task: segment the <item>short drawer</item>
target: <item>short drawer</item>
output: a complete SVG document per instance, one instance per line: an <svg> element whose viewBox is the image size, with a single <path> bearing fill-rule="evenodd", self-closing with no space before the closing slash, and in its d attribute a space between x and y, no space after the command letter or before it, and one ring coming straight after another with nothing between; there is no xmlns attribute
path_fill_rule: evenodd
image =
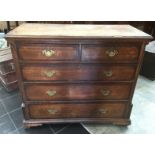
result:
<svg viewBox="0 0 155 155"><path fill-rule="evenodd" d="M105 43L105 45L83 45L82 48L82 61L86 61L109 62L137 62L140 51L140 46L138 46L134 44L120 43L121 44L109 43Z"/></svg>
<svg viewBox="0 0 155 155"><path fill-rule="evenodd" d="M124 84L120 83L116 84L73 84L53 84L47 83L49 84L26 84L25 87L26 96L27 100L33 101L37 100L39 101L62 100L82 100L87 99L96 100L109 99L113 100L115 99L119 100L120 99L124 100L129 98L131 86L133 85L129 84Z"/></svg>
<svg viewBox="0 0 155 155"><path fill-rule="evenodd" d="M30 44L26 45L20 45L18 50L19 52L19 58L23 60L38 60L42 61L44 60L49 61L53 60L54 61L66 61L77 60L78 58L78 45L68 45L46 44Z"/></svg>
<svg viewBox="0 0 155 155"><path fill-rule="evenodd" d="M43 119L48 118L46 119L59 118L114 118L112 117L117 118L123 117L125 109L125 104L121 104L116 102L115 104L41 104L33 104L28 107L31 120L32 119Z"/></svg>
<svg viewBox="0 0 155 155"><path fill-rule="evenodd" d="M39 65L24 65L22 68L22 72L24 81L52 81L59 80L63 81L76 80L85 80L83 81L93 80L110 81L133 80L135 75L136 67L135 65L48 65L41 65L37 64Z"/></svg>

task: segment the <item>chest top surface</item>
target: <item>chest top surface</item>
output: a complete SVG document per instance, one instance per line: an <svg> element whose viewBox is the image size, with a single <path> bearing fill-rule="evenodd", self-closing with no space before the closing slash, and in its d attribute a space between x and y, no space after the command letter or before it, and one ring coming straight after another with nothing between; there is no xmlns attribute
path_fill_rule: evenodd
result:
<svg viewBox="0 0 155 155"><path fill-rule="evenodd" d="M34 24L24 23L8 33L6 36L6 38L104 38L135 38L150 39L153 38L149 35L129 25L93 25L71 24Z"/></svg>

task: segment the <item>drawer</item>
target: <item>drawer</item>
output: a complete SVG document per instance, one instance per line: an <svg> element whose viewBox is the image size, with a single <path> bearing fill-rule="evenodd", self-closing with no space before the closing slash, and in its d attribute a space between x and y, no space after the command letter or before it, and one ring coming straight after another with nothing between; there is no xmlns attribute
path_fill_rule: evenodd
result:
<svg viewBox="0 0 155 155"><path fill-rule="evenodd" d="M131 87L131 84L124 84L120 83L116 84L73 84L52 84L48 83L46 84L27 84L25 85L25 89L27 100L33 101L34 100L42 101L59 100L81 100L88 99L95 100L110 99L112 100L117 99L119 100L120 99L124 100L129 98L130 91Z"/></svg>
<svg viewBox="0 0 155 155"><path fill-rule="evenodd" d="M118 118L123 117L125 109L125 104L121 104L116 102L115 104L33 104L28 106L29 112L31 119L35 119L56 118L98 118Z"/></svg>
<svg viewBox="0 0 155 155"><path fill-rule="evenodd" d="M12 59L11 60L3 62L4 63L0 63L0 70L1 74L7 74L7 73L15 71L15 66Z"/></svg>
<svg viewBox="0 0 155 155"><path fill-rule="evenodd" d="M18 88L18 84L17 80L15 81L9 82L11 83L7 83L4 81L5 80L1 78L1 75L0 77L0 82L4 87L6 90L7 91L9 92L14 90Z"/></svg>
<svg viewBox="0 0 155 155"><path fill-rule="evenodd" d="M30 44L28 45L24 45L20 46L18 50L19 50L19 58L23 60L38 60L42 61L44 60L49 61L53 60L54 61L66 61L77 60L78 58L78 45L63 45L41 44Z"/></svg>
<svg viewBox="0 0 155 155"><path fill-rule="evenodd" d="M17 81L16 74L16 72L11 72L6 74L2 74L2 73L0 70L0 74L1 80L2 78L4 82L7 83L14 82L12 81Z"/></svg>
<svg viewBox="0 0 155 155"><path fill-rule="evenodd" d="M24 81L51 81L60 80L64 81L75 80L82 80L86 81L91 80L102 80L106 81L125 80L133 80L135 75L136 66L132 65L41 65L37 64L39 65L24 65L22 69L22 72Z"/></svg>
<svg viewBox="0 0 155 155"><path fill-rule="evenodd" d="M108 62L137 62L138 57L140 52L140 47L134 44L128 44L124 43L120 44L111 43L105 43L105 45L83 45L82 48L82 61L97 61Z"/></svg>

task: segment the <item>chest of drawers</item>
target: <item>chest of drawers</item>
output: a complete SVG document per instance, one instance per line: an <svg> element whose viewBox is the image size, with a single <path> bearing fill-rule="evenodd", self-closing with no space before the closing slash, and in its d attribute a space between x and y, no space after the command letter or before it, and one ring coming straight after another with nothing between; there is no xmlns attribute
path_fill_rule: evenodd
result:
<svg viewBox="0 0 155 155"><path fill-rule="evenodd" d="M93 122L110 123L118 125L128 125L130 122L130 115L132 104L131 102L140 68L142 62L144 45L151 39L151 36L128 25L91 25L43 24L23 24L12 31L8 33L6 37L11 46L16 67L19 87L23 102L22 105L25 118L24 122L27 127L37 126L46 123L82 122Z"/></svg>
<svg viewBox="0 0 155 155"><path fill-rule="evenodd" d="M17 80L16 76L15 69L12 56L11 50L8 46L8 48L2 49L0 49L0 83L4 86L5 90L9 92L14 90L17 89L18 85L17 84Z"/></svg>

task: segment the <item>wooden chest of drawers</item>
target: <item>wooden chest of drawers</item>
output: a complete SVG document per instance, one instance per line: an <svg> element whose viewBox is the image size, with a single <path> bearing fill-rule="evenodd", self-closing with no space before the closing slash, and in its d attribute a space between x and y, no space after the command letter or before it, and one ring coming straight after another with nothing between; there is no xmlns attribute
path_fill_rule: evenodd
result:
<svg viewBox="0 0 155 155"><path fill-rule="evenodd" d="M143 50L144 46L150 38L152 37L128 25L70 25L64 24L60 25L54 24L24 24L7 34L6 38L11 45L16 66L21 96L23 101L22 105L25 118L24 122L27 127L41 125L45 123L74 122L92 122L111 123L119 125L128 125L130 122L130 115L132 104L131 102L135 87L136 82L142 61L143 55Z"/></svg>
<svg viewBox="0 0 155 155"><path fill-rule="evenodd" d="M0 82L8 92L12 91L18 88L17 79L15 71L15 67L13 61L12 55L10 47L4 49L0 49Z"/></svg>

